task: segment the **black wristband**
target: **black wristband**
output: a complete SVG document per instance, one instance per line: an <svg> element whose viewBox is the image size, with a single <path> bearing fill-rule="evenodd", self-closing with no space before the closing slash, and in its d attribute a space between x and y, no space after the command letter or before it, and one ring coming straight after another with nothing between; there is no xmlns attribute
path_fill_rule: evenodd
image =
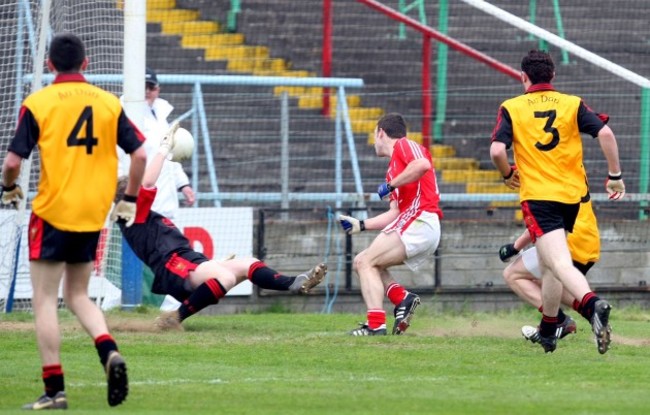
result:
<svg viewBox="0 0 650 415"><path fill-rule="evenodd" d="M503 179L506 180L510 179L513 176L515 169L512 167L511 166L509 174L507 176L503 176Z"/></svg>
<svg viewBox="0 0 650 415"><path fill-rule="evenodd" d="M621 180L622 178L622 173L620 174L615 176L610 174L608 174L608 179L611 180Z"/></svg>
<svg viewBox="0 0 650 415"><path fill-rule="evenodd" d="M387 183L387 191L388 189L389 193L392 193L394 191L395 187L394 187L387 182L386 185Z"/></svg>
<svg viewBox="0 0 650 415"><path fill-rule="evenodd" d="M179 187L178 187L177 191L182 191L182 189L186 188L184 187L189 187L190 185L191 184L187 184L183 185Z"/></svg>
<svg viewBox="0 0 650 415"><path fill-rule="evenodd" d="M365 225L364 220L360 220L359 223L360 227L360 231L365 231Z"/></svg>
<svg viewBox="0 0 650 415"><path fill-rule="evenodd" d="M17 185L15 182L13 185L9 186L4 186L3 184L2 189L4 191L11 191L15 189L16 189Z"/></svg>
<svg viewBox="0 0 650 415"><path fill-rule="evenodd" d="M125 194L123 197L123 201L128 202L135 203L137 200L137 196L134 196Z"/></svg>

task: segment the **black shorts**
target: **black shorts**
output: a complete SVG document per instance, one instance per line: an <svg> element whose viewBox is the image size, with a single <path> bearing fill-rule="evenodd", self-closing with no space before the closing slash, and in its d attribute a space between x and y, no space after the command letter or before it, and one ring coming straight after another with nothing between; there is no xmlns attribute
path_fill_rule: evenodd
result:
<svg viewBox="0 0 650 415"><path fill-rule="evenodd" d="M580 203L572 204L550 201L528 200L521 203L524 222L534 243L540 236L558 229L563 229L568 232L572 232L578 213L580 207Z"/></svg>
<svg viewBox="0 0 650 415"><path fill-rule="evenodd" d="M58 262L73 263L81 263L92 262L95 260L100 231L92 232L78 232L62 231L57 229L41 218L32 213L30 219L28 232L29 260L49 260Z"/></svg>
<svg viewBox="0 0 650 415"><path fill-rule="evenodd" d="M184 251L186 252L174 253L165 264L161 264L154 269L154 279L151 290L154 294L170 295L181 302L188 298L193 292L188 280L189 273L197 268L202 263L209 260L201 253L194 251Z"/></svg>

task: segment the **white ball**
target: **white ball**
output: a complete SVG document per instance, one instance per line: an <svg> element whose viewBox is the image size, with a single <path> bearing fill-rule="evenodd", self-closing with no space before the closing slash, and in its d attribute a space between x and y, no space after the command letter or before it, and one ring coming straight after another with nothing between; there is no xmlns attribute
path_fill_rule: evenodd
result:
<svg viewBox="0 0 650 415"><path fill-rule="evenodd" d="M188 130L179 127L176 131L174 135L174 144L171 150L172 160L177 162L181 161L186 160L192 157L194 146L194 139L192 135Z"/></svg>

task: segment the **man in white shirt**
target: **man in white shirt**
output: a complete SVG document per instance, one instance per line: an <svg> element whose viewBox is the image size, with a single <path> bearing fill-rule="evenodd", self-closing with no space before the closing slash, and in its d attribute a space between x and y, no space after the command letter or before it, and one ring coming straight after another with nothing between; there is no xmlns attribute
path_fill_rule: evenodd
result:
<svg viewBox="0 0 650 415"><path fill-rule="evenodd" d="M147 154L147 160L151 160L158 150L160 141L170 127L167 119L174 107L166 100L159 97L160 87L156 73L151 69L147 67L145 78L145 98L147 109L145 107L142 131L146 138L144 148ZM158 193L152 209L173 220L179 207L178 191L182 192L185 198L185 205L192 206L195 202L195 196L188 177L180 163L167 160L156 183ZM129 159L120 151L120 164L119 174L123 175L128 171Z"/></svg>

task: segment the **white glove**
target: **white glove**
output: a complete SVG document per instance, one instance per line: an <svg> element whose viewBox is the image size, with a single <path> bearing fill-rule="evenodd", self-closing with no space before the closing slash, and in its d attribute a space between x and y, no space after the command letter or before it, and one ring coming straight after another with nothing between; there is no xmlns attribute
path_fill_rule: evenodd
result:
<svg viewBox="0 0 650 415"><path fill-rule="evenodd" d="M136 197L125 195L125 199L119 201L115 206L112 211L110 215L110 220L114 222L122 220L126 222L126 227L130 227L134 223L136 214L136 202L131 199Z"/></svg>
<svg viewBox="0 0 650 415"><path fill-rule="evenodd" d="M609 173L608 178L606 182L606 189L609 195L609 200L617 200L622 199L625 194L625 186L622 177L621 172L615 174Z"/></svg>
<svg viewBox="0 0 650 415"><path fill-rule="evenodd" d="M21 187L16 183L11 186L2 186L0 193L1 197L1 201L3 205L7 205L11 204L13 207L17 207L19 201L23 199L23 193Z"/></svg>
<svg viewBox="0 0 650 415"><path fill-rule="evenodd" d="M363 220L356 219L356 218L344 215L339 215L338 219L344 231L348 234L353 234L358 233L365 230L365 225Z"/></svg>
<svg viewBox="0 0 650 415"><path fill-rule="evenodd" d="M179 127L179 121L174 121L162 139L160 143L160 147L159 151L166 156L169 154L174 146L174 136L176 132Z"/></svg>

